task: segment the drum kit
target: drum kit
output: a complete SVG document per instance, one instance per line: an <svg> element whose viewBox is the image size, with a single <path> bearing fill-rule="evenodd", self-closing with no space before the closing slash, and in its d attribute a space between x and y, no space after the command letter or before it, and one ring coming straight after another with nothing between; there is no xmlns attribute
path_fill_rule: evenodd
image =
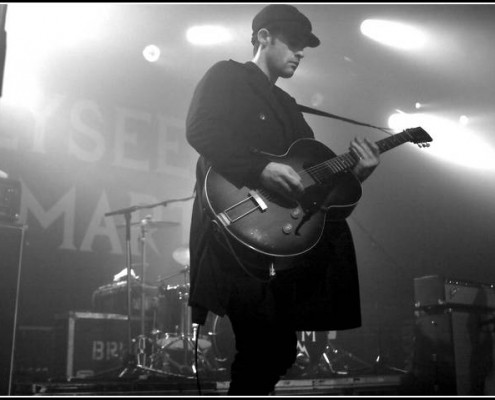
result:
<svg viewBox="0 0 495 400"><path fill-rule="evenodd" d="M219 376L227 372L226 364L232 361L233 351L233 336L228 319L217 316L209 316L204 328L204 333L198 335L198 326L192 323L191 316L191 310L188 304L190 287L189 276L189 248L181 247L172 252L173 259L183 267L180 271L159 280L159 292L155 325L151 330L146 342L151 345L149 354L140 361L138 352L138 365L145 366L147 371L154 372L160 375L191 377L199 370L206 374ZM183 275L183 284L166 284L171 278ZM229 339L225 336L230 336L232 346L226 349L225 344Z"/></svg>
<svg viewBox="0 0 495 400"><path fill-rule="evenodd" d="M166 221L153 221L150 215L136 223L131 223L131 213L140 209L154 207L168 202L164 202L147 206L135 206L105 214L105 216L124 215L127 223L121 226L126 228L126 241L127 245L126 268L119 274L119 278L126 277L128 326L128 344L124 362L124 368L118 376L123 377L129 374L142 373L168 377L195 378L195 374L199 371L219 377L226 373L233 354L233 335L228 319L209 315L205 325L200 331L206 331L198 337L199 326L192 323L190 308L188 304L190 286L189 277L190 254L187 246L177 248L172 255L173 259L182 266L181 270L158 280L158 296L151 302L149 298L150 285L146 283L146 238L148 230L169 227L178 223ZM140 227L141 276L137 276L132 269L130 251L130 228L135 225ZM140 295L140 334L133 337L131 332L134 332L131 321L136 319L132 314L135 309L132 299L136 293ZM170 279L183 276L183 282L179 284L170 284ZM151 327L149 323L150 310L153 315ZM224 343L231 343L227 350ZM182 201L191 199L187 198L172 201Z"/></svg>

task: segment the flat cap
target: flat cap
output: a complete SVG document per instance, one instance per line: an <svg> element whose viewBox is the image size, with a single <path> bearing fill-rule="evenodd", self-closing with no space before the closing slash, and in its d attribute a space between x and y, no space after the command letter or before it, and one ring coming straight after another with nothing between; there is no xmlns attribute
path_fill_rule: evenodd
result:
<svg viewBox="0 0 495 400"><path fill-rule="evenodd" d="M256 34L260 29L264 28L268 29L275 26L279 27L282 31L305 40L306 46L311 47L316 47L320 44L320 40L312 33L312 25L308 18L304 15L295 7L291 5L281 4L272 4L263 8L253 19L252 24L253 34Z"/></svg>

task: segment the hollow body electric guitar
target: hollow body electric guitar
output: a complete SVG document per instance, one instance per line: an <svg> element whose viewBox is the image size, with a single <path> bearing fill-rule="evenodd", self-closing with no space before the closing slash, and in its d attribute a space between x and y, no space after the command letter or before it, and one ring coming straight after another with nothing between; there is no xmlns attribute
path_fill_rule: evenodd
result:
<svg viewBox="0 0 495 400"><path fill-rule="evenodd" d="M291 257L301 255L315 246L321 238L326 220L339 220L348 217L358 202L362 194L361 183L351 171L358 161L351 152L338 156L322 143L312 139L299 139L293 143L285 154L281 155L266 154L267 158L275 162L290 165L301 177L305 189L302 198L295 202L284 198L263 188L241 187L236 186L213 169L208 170L205 181L204 196L210 212L216 224L225 229L229 238L259 253L274 257ZM407 142L411 142L422 145L433 140L421 127L406 130L375 143L382 153Z"/></svg>

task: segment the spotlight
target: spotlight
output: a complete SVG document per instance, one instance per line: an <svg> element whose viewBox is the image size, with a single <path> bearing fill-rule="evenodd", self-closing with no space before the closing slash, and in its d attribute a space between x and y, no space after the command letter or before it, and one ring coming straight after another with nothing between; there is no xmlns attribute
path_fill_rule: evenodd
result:
<svg viewBox="0 0 495 400"><path fill-rule="evenodd" d="M152 44L145 47L143 51L143 55L145 59L149 62L157 62L160 57L160 50L158 46Z"/></svg>
<svg viewBox="0 0 495 400"><path fill-rule="evenodd" d="M193 44L198 45L211 45L218 44L230 41L232 37L229 31L225 28L221 26L207 25L202 26L196 26L189 28L186 34L188 41Z"/></svg>
<svg viewBox="0 0 495 400"><path fill-rule="evenodd" d="M405 50L412 50L422 48L426 41L426 36L422 31L415 27L394 21L367 19L361 23L360 27L362 34L369 37L374 40L386 45Z"/></svg>
<svg viewBox="0 0 495 400"><path fill-rule="evenodd" d="M468 117L464 115L459 118L459 123L452 119L438 115L425 113L409 114L396 110L397 112L389 117L389 127L397 131L413 127L420 126L426 130L435 139L427 153L450 162L472 169L495 170L495 149L477 132L465 127L468 121Z"/></svg>

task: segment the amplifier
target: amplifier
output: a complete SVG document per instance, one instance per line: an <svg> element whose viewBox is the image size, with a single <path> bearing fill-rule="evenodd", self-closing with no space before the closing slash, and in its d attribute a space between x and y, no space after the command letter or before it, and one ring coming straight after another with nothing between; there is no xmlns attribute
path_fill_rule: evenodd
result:
<svg viewBox="0 0 495 400"><path fill-rule="evenodd" d="M415 384L421 393L427 393L433 396L440 395L452 395L475 396L490 394L494 394L493 387L495 371L494 345L495 339L494 320L494 312L472 312L468 309L457 309L453 307L434 311L426 309L416 311L416 321L414 347L413 368L412 372L415 377Z"/></svg>
<svg viewBox="0 0 495 400"><path fill-rule="evenodd" d="M459 307L469 309L488 310L495 309L495 284L490 284L465 281L450 278L446 278L436 275L425 276L414 279L415 308L419 308L444 306L451 307Z"/></svg>
<svg viewBox="0 0 495 400"><path fill-rule="evenodd" d="M14 375L14 382L33 382L33 380L39 382L49 380L54 355L53 340L53 326L42 326L22 325L17 327L15 352Z"/></svg>
<svg viewBox="0 0 495 400"><path fill-rule="evenodd" d="M0 178L0 221L13 223L17 221L19 216L20 208L21 190L21 186L20 181L15 180L7 178Z"/></svg>
<svg viewBox="0 0 495 400"><path fill-rule="evenodd" d="M127 352L128 328L127 315L78 311L71 311L66 314L56 316L56 320L54 336L55 340L55 352L52 371L54 377L67 378L84 378L94 376L123 366L124 353ZM137 332L138 324L135 328L133 320L133 337Z"/></svg>

